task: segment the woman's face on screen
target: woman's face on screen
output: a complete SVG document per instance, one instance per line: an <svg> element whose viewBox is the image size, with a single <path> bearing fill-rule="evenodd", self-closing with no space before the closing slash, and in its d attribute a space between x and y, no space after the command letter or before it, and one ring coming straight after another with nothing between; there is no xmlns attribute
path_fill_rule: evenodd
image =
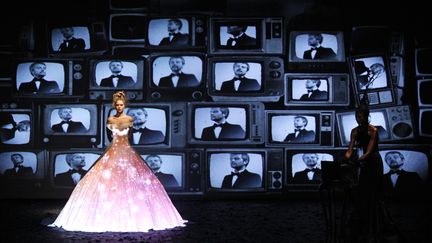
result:
<svg viewBox="0 0 432 243"><path fill-rule="evenodd" d="M124 109L124 101L122 100L117 100L115 104L115 108L118 113L122 113Z"/></svg>

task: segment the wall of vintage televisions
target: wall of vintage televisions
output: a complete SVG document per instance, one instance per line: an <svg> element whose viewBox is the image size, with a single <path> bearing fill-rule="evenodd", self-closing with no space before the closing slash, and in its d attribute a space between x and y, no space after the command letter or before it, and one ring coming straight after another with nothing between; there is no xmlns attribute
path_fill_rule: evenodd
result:
<svg viewBox="0 0 432 243"><path fill-rule="evenodd" d="M2 104L0 111L1 132L0 169L1 192L4 197L55 198L67 196L110 144L112 135L105 125L109 116L116 114L110 103L114 92L124 90L130 103L125 112L134 118L134 128L130 136L131 143L152 168L171 195L204 197L214 195L280 195L300 191L316 192L321 181L321 161L341 162L350 139L350 130L356 126L354 110L364 96L369 99L371 111L370 122L379 128L380 151L383 161L386 194L391 195L421 195L430 185L432 99L429 94L432 89L432 45L414 34L388 26L358 25L345 29L329 29L321 26L307 27L297 26L284 16L246 17L227 16L206 12L202 13L167 15L150 13L147 5L130 5L114 0L109 2L109 13L102 18L47 18L42 21L34 19L20 23L14 43L0 44ZM237 175L239 165L246 165L246 169Z"/></svg>

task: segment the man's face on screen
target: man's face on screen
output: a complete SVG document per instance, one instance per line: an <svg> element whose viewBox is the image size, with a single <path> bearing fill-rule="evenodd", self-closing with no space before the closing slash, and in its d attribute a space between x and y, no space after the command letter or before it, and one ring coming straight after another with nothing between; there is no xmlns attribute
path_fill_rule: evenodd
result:
<svg viewBox="0 0 432 243"><path fill-rule="evenodd" d="M82 169L86 164L85 160L85 156L81 154L74 154L72 157L68 162L71 168L76 169Z"/></svg>
<svg viewBox="0 0 432 243"><path fill-rule="evenodd" d="M211 108L210 112L210 116L212 121L218 122L224 119L225 117L221 110L218 108Z"/></svg>
<svg viewBox="0 0 432 243"><path fill-rule="evenodd" d="M168 25L167 27L169 32L177 32L179 31L179 27L175 21L170 21L169 20Z"/></svg>
<svg viewBox="0 0 432 243"><path fill-rule="evenodd" d="M397 153L389 153L385 155L385 160L388 166L392 169L399 169L402 165L403 167L404 162L403 158Z"/></svg>
<svg viewBox="0 0 432 243"><path fill-rule="evenodd" d="M23 160L21 156L17 155L13 155L11 158L12 162L13 162L14 166L18 166L22 164L23 162Z"/></svg>
<svg viewBox="0 0 432 243"><path fill-rule="evenodd" d="M169 64L170 68L172 71L172 72L176 72L176 73L181 71L183 67L183 63L182 59L178 58L173 58L169 60Z"/></svg>
<svg viewBox="0 0 432 243"><path fill-rule="evenodd" d="M244 76L247 72L248 70L248 66L244 63L235 63L233 66L233 70L235 75L239 77L240 77Z"/></svg>
<svg viewBox="0 0 432 243"><path fill-rule="evenodd" d="M307 167L311 167L312 168L316 166L318 162L318 155L316 154L304 154L302 158L303 160L303 161Z"/></svg>
<svg viewBox="0 0 432 243"><path fill-rule="evenodd" d="M65 28L61 28L61 32L63 36L67 39L71 38L74 34L74 32L73 28L67 27Z"/></svg>
<svg viewBox="0 0 432 243"><path fill-rule="evenodd" d="M238 170L242 169L245 165L241 154L231 154L230 157L231 167Z"/></svg>
<svg viewBox="0 0 432 243"><path fill-rule="evenodd" d="M46 65L42 64L35 64L32 69L32 75L36 78L43 78L46 74Z"/></svg>
<svg viewBox="0 0 432 243"><path fill-rule="evenodd" d="M308 42L309 46L315 47L319 45L320 43L319 44L319 39L314 35L309 35L308 38Z"/></svg>
<svg viewBox="0 0 432 243"><path fill-rule="evenodd" d="M146 159L146 161L150 168L154 171L158 171L161 167L162 162L160 158L156 157L150 157Z"/></svg>
<svg viewBox="0 0 432 243"><path fill-rule="evenodd" d="M59 111L59 116L63 121L67 121L71 120L72 116L72 109L68 108L64 108Z"/></svg>
<svg viewBox="0 0 432 243"><path fill-rule="evenodd" d="M227 33L233 35L233 36L237 36L241 34L243 32L242 27L237 25L232 25L234 26L228 26L227 31Z"/></svg>
<svg viewBox="0 0 432 243"><path fill-rule="evenodd" d="M123 66L121 62L111 62L109 65L109 67L112 73L115 74L119 74L122 70Z"/></svg>
<svg viewBox="0 0 432 243"><path fill-rule="evenodd" d="M295 118L294 121L294 125L296 129L302 129L304 128L306 124L304 120L301 118Z"/></svg>
<svg viewBox="0 0 432 243"><path fill-rule="evenodd" d="M137 127L144 125L146 123L147 119L146 115L143 110L139 109L129 109L127 113L127 114L133 118L133 124L136 128Z"/></svg>

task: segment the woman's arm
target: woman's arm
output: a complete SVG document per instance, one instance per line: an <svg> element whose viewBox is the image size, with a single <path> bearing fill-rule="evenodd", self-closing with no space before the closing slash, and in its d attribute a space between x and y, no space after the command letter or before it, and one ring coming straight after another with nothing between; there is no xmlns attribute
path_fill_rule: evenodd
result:
<svg viewBox="0 0 432 243"><path fill-rule="evenodd" d="M353 149L354 145L358 130L356 129L358 128L353 128L351 131L350 141L348 149L345 154L344 158L347 160L349 160L351 158L353 151Z"/></svg>
<svg viewBox="0 0 432 243"><path fill-rule="evenodd" d="M374 128L370 129L370 139L368 144L367 149L364 153L358 160L364 160L368 158L372 152L375 146L377 146L378 138L377 140L378 131L377 133L377 128L373 127Z"/></svg>

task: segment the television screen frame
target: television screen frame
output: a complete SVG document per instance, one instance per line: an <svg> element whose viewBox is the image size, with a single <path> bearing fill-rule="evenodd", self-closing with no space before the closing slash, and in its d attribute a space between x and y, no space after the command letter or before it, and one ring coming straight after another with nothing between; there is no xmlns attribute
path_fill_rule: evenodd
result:
<svg viewBox="0 0 432 243"><path fill-rule="evenodd" d="M45 161L47 161L47 151L45 150L37 149L33 148L29 149L15 149L9 148L1 151L0 154L10 153L11 155L17 153L34 153L36 158L35 173L34 171L33 175L27 176L23 176L10 178L6 178L3 174L0 174L0 180L5 183L16 181L40 181L45 179L46 173L45 173L47 168L46 165ZM23 163L25 167L25 165L27 164ZM24 157L24 161L25 163L25 159Z"/></svg>
<svg viewBox="0 0 432 243"><path fill-rule="evenodd" d="M36 143L34 140L38 137L34 134L36 134L35 128L38 127L37 122L38 122L35 118L36 112L35 114L35 110L33 107L30 109L0 109L0 112L6 112L12 114L22 114L29 115L30 119L30 129L29 142L25 144L6 144L2 142L0 142L1 147L3 148L10 149L15 149L13 148L20 149L33 148Z"/></svg>
<svg viewBox="0 0 432 243"><path fill-rule="evenodd" d="M432 47L429 47L425 48L416 48L415 51L415 66L416 76L432 76L432 70L431 73L424 73L419 70L419 56L421 51L428 51L432 53ZM432 62L432 57L431 60Z"/></svg>
<svg viewBox="0 0 432 243"><path fill-rule="evenodd" d="M424 107L419 109L418 125L419 131L419 136L424 137L432 137L432 134L428 135L430 134L425 133L422 125L422 120L425 112L431 112L432 114L432 107L427 107L429 108Z"/></svg>
<svg viewBox="0 0 432 243"><path fill-rule="evenodd" d="M113 17L128 16L134 16L144 18L142 22L142 24L145 24L146 22L146 18L148 15L144 13L111 13L109 16L108 26L109 28L109 41L111 42L115 42L134 43L145 43L147 40L144 32L142 38L132 39L125 39L114 37L113 36Z"/></svg>
<svg viewBox="0 0 432 243"><path fill-rule="evenodd" d="M421 95L421 85L424 83L430 83L432 86L432 79L428 79L430 78L426 79L418 79L417 82L417 87L418 105L420 107L432 107L432 102L428 104L429 103L423 103ZM427 92L428 89L423 89Z"/></svg>

